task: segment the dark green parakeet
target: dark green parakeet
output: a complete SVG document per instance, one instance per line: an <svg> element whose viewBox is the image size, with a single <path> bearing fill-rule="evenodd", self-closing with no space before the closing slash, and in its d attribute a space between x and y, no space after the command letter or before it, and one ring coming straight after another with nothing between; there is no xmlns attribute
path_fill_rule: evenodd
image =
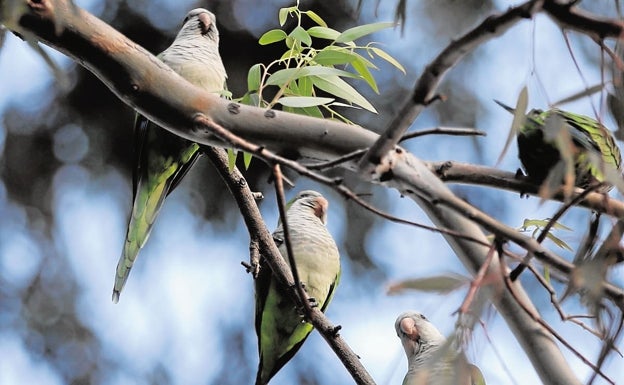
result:
<svg viewBox="0 0 624 385"><path fill-rule="evenodd" d="M468 363L464 355L460 352L453 350L439 330L423 315L414 311L407 311L398 316L395 322L395 330L404 348L408 362L408 370L401 385L485 385L485 380L480 370L475 366Z"/></svg>
<svg viewBox="0 0 624 385"><path fill-rule="evenodd" d="M200 154L199 145L181 138L159 127L142 116L138 114L135 123L135 161L133 173L133 203L132 212L122 253L117 266L113 294L113 301L118 302L120 293L124 286L136 257L147 240L155 220L166 198L175 188L193 165ZM171 46L157 56L186 80L210 92L218 93L224 90L227 76L218 51L219 38L215 16L207 10L199 8L188 12L181 29Z"/></svg>
<svg viewBox="0 0 624 385"><path fill-rule="evenodd" d="M587 116L576 114L554 108L546 111L534 109L527 114L524 122L517 133L517 140L519 157L524 168L529 177L536 183L541 184L556 167L565 168L562 158L568 156L573 164L575 181L574 185L581 188L585 188L594 183L605 182L604 186L600 191L606 192L612 188L612 183L606 180L604 171L610 168L621 172L621 154L613 136L609 130L599 122ZM546 128L550 125L555 128L563 128L569 135L572 148L564 152L560 151L558 145L565 146L565 142L557 143L556 136L560 133L554 132L549 135ZM513 113L513 109L499 102L502 107Z"/></svg>
<svg viewBox="0 0 624 385"><path fill-rule="evenodd" d="M339 254L336 244L325 226L328 202L320 193L313 191L301 191L290 203L286 214L294 257L300 279L308 295L316 300L320 309L324 312L332 297L340 276L340 267ZM259 275L255 282L256 298L256 314L255 319L260 361L255 385L265 385L289 361L300 348L314 327L303 319L301 312L286 294L287 288L282 287L273 276L269 267L261 262ZM283 230L281 222L273 235L283 257L288 262L286 250L283 240Z"/></svg>

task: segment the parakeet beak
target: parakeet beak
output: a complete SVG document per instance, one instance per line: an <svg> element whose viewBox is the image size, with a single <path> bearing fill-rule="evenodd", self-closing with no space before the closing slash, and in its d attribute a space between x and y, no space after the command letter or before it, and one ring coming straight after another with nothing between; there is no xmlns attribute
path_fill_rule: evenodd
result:
<svg viewBox="0 0 624 385"><path fill-rule="evenodd" d="M327 219L327 214L329 202L323 197L319 197L315 199L314 215L321 219L322 223L326 225Z"/></svg>
<svg viewBox="0 0 624 385"><path fill-rule="evenodd" d="M404 318L400 321L399 325L400 329L403 333L404 335L408 336L410 340L416 341L418 339L419 335L418 330L415 323L413 319L409 318Z"/></svg>
<svg viewBox="0 0 624 385"><path fill-rule="evenodd" d="M419 338L419 334L418 329L415 322L412 318L406 317L401 320L398 326L400 331L406 339L399 335L401 342L406 353L410 356L414 354L417 348Z"/></svg>
<svg viewBox="0 0 624 385"><path fill-rule="evenodd" d="M198 17L199 19L202 32L202 35L206 35L212 28L213 23L208 13L200 13Z"/></svg>
<svg viewBox="0 0 624 385"><path fill-rule="evenodd" d="M512 108L499 101L494 99L495 102L506 110L512 114L515 114L515 109Z"/></svg>

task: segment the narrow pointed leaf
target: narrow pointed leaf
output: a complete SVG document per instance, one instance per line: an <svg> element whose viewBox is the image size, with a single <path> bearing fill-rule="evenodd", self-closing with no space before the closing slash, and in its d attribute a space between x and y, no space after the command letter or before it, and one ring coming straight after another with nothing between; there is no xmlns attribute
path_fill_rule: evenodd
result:
<svg viewBox="0 0 624 385"><path fill-rule="evenodd" d="M374 113L377 113L376 109L370 104L366 98L365 98L346 82L337 76L326 76L322 77L318 76L312 76L311 79L316 87L328 93L360 106L365 109Z"/></svg>
<svg viewBox="0 0 624 385"><path fill-rule="evenodd" d="M328 47L318 52L314 57L315 62L321 65L334 65L347 64L357 60L357 56L347 50L339 50Z"/></svg>
<svg viewBox="0 0 624 385"><path fill-rule="evenodd" d="M281 85L286 83L286 82L309 76L318 76L322 77L326 76L345 77L358 78L359 75L335 68L323 66L308 66L310 67L296 68L291 68L280 70L272 74L266 81L266 85Z"/></svg>
<svg viewBox="0 0 624 385"><path fill-rule="evenodd" d="M229 170L233 170L235 167L237 157L238 153L237 151L232 149L228 149L227 152L228 162L228 166Z"/></svg>
<svg viewBox="0 0 624 385"><path fill-rule="evenodd" d="M431 292L444 294L449 293L467 284L470 280L466 277L460 275L456 275L443 275L439 276L415 279L409 279L390 285L387 291L388 294L397 294L407 290L413 290L425 292Z"/></svg>
<svg viewBox="0 0 624 385"><path fill-rule="evenodd" d="M308 34L313 37L322 39L331 40L335 40L341 33L333 29L322 26L315 26L308 29Z"/></svg>
<svg viewBox="0 0 624 385"><path fill-rule="evenodd" d="M253 157L251 153L245 152L243 152L243 161L245 169L247 170L249 167Z"/></svg>
<svg viewBox="0 0 624 385"><path fill-rule="evenodd" d="M280 98L277 102L285 106L299 108L317 106L324 105L330 103L335 100L332 98L320 97L298 96L291 96L289 97L284 97Z"/></svg>
<svg viewBox="0 0 624 385"><path fill-rule="evenodd" d="M323 19L317 14L313 11L309 10L302 13L305 13L311 19L320 26L325 27L327 27L327 25Z"/></svg>
<svg viewBox="0 0 624 385"><path fill-rule="evenodd" d="M519 131L524 123L526 118L524 115L528 105L528 90L526 86L522 88L519 95L514 113L513 121L506 140L502 150L496 162L496 166L498 166L507 152L512 141Z"/></svg>
<svg viewBox="0 0 624 385"><path fill-rule="evenodd" d="M553 234L550 232L546 235L548 239L549 239L559 247L566 250L570 251L574 250L564 241L557 237Z"/></svg>
<svg viewBox="0 0 624 385"><path fill-rule="evenodd" d="M375 53L378 56L392 65L398 69L404 74L406 74L406 72L403 66L393 57L384 51L379 48L375 47L370 47L369 49Z"/></svg>
<svg viewBox="0 0 624 385"><path fill-rule="evenodd" d="M394 27L396 23L390 22L381 22L377 23L373 23L355 27L349 29L343 32L336 38L336 42L341 43L352 42L357 39L362 37L373 33L386 28Z"/></svg>
<svg viewBox="0 0 624 385"><path fill-rule="evenodd" d="M365 63L358 59L351 63L351 64L355 70L367 83L378 95L379 93L378 86L372 74Z"/></svg>

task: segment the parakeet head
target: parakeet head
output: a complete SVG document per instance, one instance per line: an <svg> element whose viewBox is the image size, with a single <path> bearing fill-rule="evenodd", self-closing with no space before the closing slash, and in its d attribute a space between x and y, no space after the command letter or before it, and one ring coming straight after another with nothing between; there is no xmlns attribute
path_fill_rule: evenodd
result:
<svg viewBox="0 0 624 385"><path fill-rule="evenodd" d="M395 328L397 335L401 340L403 346L408 357L416 355L432 346L438 346L443 344L446 339L433 324L429 322L425 316L415 311L408 311L399 315L395 323Z"/></svg>
<svg viewBox="0 0 624 385"><path fill-rule="evenodd" d="M189 35L192 36L199 34L213 41L218 44L219 40L219 34L216 25L216 18L214 14L207 10L202 8L197 8L188 12L183 22L183 26L178 34L177 38Z"/></svg>
<svg viewBox="0 0 624 385"><path fill-rule="evenodd" d="M306 208L311 209L314 215L319 218L324 225L327 223L328 201L319 193L315 191L311 190L306 190L298 193L294 199L289 203L289 207Z"/></svg>

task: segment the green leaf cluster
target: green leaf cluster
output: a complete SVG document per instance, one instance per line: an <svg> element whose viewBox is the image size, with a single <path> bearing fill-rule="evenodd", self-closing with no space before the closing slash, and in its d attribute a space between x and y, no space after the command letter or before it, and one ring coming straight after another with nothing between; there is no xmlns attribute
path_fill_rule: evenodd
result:
<svg viewBox="0 0 624 385"><path fill-rule="evenodd" d="M400 63L374 43L361 46L354 42L360 38L386 28L393 27L395 23L385 22L368 24L354 27L341 32L329 27L319 15L310 10L301 10L298 2L295 6L281 8L278 16L281 29L273 29L260 36L259 43L265 45L284 42L286 49L281 57L268 64L256 64L250 68L247 79L248 91L239 101L245 104L268 108L275 108L279 105L282 110L321 118L326 117L349 122L344 116L337 112L336 107L349 107L360 108L376 113L375 109L371 103L345 80L346 78L364 81L372 89L378 93L378 87L371 70L379 69L372 61L377 58L381 58L405 73L404 69ZM290 17L296 21L291 29L285 29L285 25ZM314 24L306 29L302 24Z"/></svg>
<svg viewBox="0 0 624 385"><path fill-rule="evenodd" d="M531 232L533 238L537 237L539 232L543 230L551 221L550 217L542 220L536 219L525 219L522 226L518 231L525 232ZM545 236L549 239L559 247L572 252L572 248L564 241L553 234L550 230ZM554 222L551 227L552 230L559 230L572 231L572 229L558 222Z"/></svg>

